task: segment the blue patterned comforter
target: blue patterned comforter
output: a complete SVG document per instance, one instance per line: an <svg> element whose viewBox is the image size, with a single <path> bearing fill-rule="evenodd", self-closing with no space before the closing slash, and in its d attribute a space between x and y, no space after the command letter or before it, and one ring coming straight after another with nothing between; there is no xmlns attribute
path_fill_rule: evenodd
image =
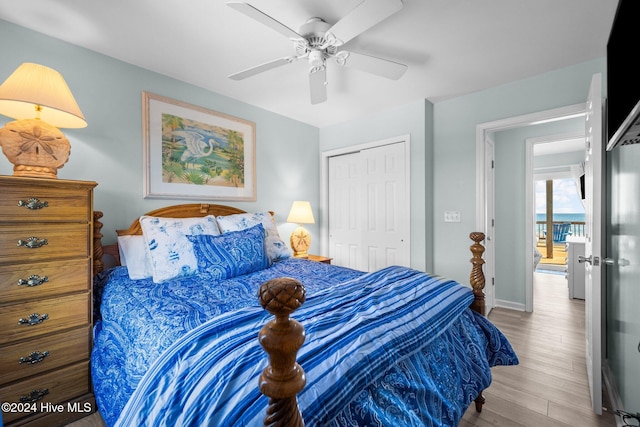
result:
<svg viewBox="0 0 640 427"><path fill-rule="evenodd" d="M292 259L279 262L265 270L221 282L210 281L202 274L195 281L184 279L158 284L148 281L130 281L124 268L109 269L102 277L107 284L102 295L101 320L96 324L92 366L93 382L99 409L107 425L261 425L268 400L258 392L257 379L266 362L266 356L257 341L257 332L270 316L257 305L257 287L272 277L288 276L299 279L307 289L307 303L293 315L306 327L307 337L297 359L307 374L307 385L298 398L307 425L394 425L455 426L470 403L491 381L489 366L515 364L518 360L506 339L489 321L467 309L472 297L469 288L406 268L392 267L370 274L303 260Z"/></svg>

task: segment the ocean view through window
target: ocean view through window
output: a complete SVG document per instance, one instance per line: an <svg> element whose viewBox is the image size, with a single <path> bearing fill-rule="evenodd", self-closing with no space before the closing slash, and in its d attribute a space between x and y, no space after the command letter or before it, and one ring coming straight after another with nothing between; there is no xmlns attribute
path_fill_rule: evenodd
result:
<svg viewBox="0 0 640 427"><path fill-rule="evenodd" d="M552 221L555 223L571 223L571 235L578 236L584 236L585 210L580 196L579 183L576 179L569 178L553 180L553 195L552 200L553 212ZM536 223L536 234L539 239L545 237L546 233L546 222L547 218L546 213L547 204L546 189L546 181L538 179L535 183Z"/></svg>

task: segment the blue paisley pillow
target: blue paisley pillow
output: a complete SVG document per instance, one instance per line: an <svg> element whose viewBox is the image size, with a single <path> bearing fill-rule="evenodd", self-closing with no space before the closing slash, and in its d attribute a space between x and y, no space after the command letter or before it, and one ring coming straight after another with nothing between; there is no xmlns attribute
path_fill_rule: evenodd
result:
<svg viewBox="0 0 640 427"><path fill-rule="evenodd" d="M265 232L265 250L267 255L271 261L277 261L291 257L291 251L280 236L273 217L269 212L252 213L236 214L225 216L218 216L217 220L220 231L224 234L229 232L242 230L259 224L263 225Z"/></svg>
<svg viewBox="0 0 640 427"><path fill-rule="evenodd" d="M264 245L265 231L261 223L250 228L217 236L205 235L186 236L193 244L194 253L197 259L198 270L212 274L216 279L221 280L247 274L267 268L269 264L269 260L266 255Z"/></svg>

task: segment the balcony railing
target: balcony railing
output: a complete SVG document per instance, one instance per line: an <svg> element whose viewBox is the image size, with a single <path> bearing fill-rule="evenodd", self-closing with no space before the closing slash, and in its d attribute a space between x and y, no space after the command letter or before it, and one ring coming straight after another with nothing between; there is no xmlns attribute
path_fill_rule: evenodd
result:
<svg viewBox="0 0 640 427"><path fill-rule="evenodd" d="M578 222L572 221L570 229L571 231L570 236L585 236L585 222ZM546 221L536 221L536 235L538 239L545 239L546 235ZM567 222L561 221L554 221L553 224L561 224Z"/></svg>

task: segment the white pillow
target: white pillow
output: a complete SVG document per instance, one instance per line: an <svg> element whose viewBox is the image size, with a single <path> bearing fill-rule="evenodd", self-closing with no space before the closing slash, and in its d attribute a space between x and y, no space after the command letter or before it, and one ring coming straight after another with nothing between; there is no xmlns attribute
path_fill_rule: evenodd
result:
<svg viewBox="0 0 640 427"><path fill-rule="evenodd" d="M252 213L236 214L224 216L218 216L217 220L220 231L224 233L243 230L254 226L261 223L265 230L265 250L268 258L272 261L276 261L292 257L291 250L280 237L273 216L268 212L259 212L257 213Z"/></svg>
<svg viewBox="0 0 640 427"><path fill-rule="evenodd" d="M143 279L152 276L151 265L145 246L143 235L124 235L122 236L118 236L117 240L120 256L120 264L127 267L129 276L133 280Z"/></svg>
<svg viewBox="0 0 640 427"><path fill-rule="evenodd" d="M143 216L139 219L143 233L145 248L151 262L151 269L153 281L159 283L177 277L187 276L197 272L197 263L192 244L185 236L190 235L199 235L203 234L214 235L220 235L215 216L210 215L205 217L187 218L170 218Z"/></svg>

